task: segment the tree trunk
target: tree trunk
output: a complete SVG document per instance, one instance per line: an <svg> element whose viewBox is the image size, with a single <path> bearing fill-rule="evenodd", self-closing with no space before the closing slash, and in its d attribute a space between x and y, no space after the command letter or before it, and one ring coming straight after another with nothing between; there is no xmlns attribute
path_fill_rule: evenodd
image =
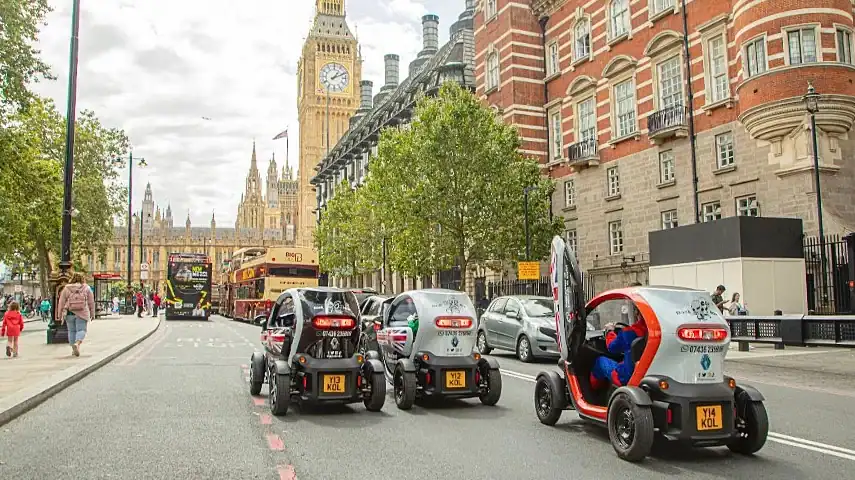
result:
<svg viewBox="0 0 855 480"><path fill-rule="evenodd" d="M465 259L461 259L460 264L460 268L461 278L460 280L459 291L466 293L466 287L467 267L468 263Z"/></svg>
<svg viewBox="0 0 855 480"><path fill-rule="evenodd" d="M41 294L43 298L48 297L52 294L49 291L49 280L53 270L51 263L50 256L43 240L40 239L36 241L36 245L40 275L40 284Z"/></svg>

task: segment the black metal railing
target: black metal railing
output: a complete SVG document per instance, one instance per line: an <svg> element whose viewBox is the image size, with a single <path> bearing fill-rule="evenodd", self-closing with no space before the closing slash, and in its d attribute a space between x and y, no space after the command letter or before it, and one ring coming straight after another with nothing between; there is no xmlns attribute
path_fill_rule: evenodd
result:
<svg viewBox="0 0 855 480"><path fill-rule="evenodd" d="M598 143L596 138L589 138L570 145L568 148L568 160L572 162L584 159L596 157L598 156Z"/></svg>
<svg viewBox="0 0 855 480"><path fill-rule="evenodd" d="M746 351L748 343L761 343L774 344L778 349L787 346L818 346L841 347L855 347L855 315L841 316L778 315L774 316L749 316L725 317L731 329L731 341L740 343L740 350Z"/></svg>
<svg viewBox="0 0 855 480"><path fill-rule="evenodd" d="M674 105L657 111L647 117L648 127L648 134L651 135L664 130L680 126L685 126L688 113L688 109L681 104Z"/></svg>
<svg viewBox="0 0 855 480"><path fill-rule="evenodd" d="M850 249L854 247L848 243L846 239L836 235L826 235L824 244L826 269L823 273L822 256L823 244L818 237L805 237L803 243L806 272L806 284L808 311L812 313L825 315L832 314L855 313L853 309L852 296L849 285L855 278L850 278Z"/></svg>

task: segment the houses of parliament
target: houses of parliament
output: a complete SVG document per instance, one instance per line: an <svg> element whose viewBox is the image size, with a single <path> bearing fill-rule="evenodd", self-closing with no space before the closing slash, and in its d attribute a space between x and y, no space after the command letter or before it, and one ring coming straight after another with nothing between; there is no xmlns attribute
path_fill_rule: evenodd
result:
<svg viewBox="0 0 855 480"><path fill-rule="evenodd" d="M140 282L140 234L142 234L143 263L149 263L149 275L145 283L155 288L161 287L165 281L168 256L171 252L204 253L209 255L213 264L213 283L220 283L225 280L224 262L231 258L233 252L241 248L253 246L293 245L295 240L294 222L296 218L298 183L292 168L286 164L279 170L274 156L270 159L267 166L266 177L263 182L259 169L255 144L253 144L249 168L234 227L218 227L213 212L208 226L193 226L188 213L183 226L175 226L171 204L163 211L155 202L151 184L146 185L141 211L134 213L132 231L132 257L134 283ZM127 224L114 227L113 237L104 257L100 259L92 256L84 261L87 272L119 274L123 279L127 277Z"/></svg>

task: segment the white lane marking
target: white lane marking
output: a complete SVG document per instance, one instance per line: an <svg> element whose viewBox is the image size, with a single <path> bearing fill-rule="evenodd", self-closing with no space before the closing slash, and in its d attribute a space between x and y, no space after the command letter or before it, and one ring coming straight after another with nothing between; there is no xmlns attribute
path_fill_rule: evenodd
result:
<svg viewBox="0 0 855 480"><path fill-rule="evenodd" d="M855 461L855 450L848 449L809 440L797 437L790 436L769 431L767 439L774 442L820 453L833 456L844 459ZM531 382L536 382L536 377L528 374L502 369L502 376L507 376Z"/></svg>

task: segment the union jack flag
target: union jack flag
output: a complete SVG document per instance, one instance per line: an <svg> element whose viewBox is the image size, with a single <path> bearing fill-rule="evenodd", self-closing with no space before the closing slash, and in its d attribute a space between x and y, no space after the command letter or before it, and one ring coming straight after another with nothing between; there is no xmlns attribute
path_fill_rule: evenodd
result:
<svg viewBox="0 0 855 480"><path fill-rule="evenodd" d="M284 131L276 135L273 139L274 140L276 140L284 138L288 139L288 130L287 127Z"/></svg>

